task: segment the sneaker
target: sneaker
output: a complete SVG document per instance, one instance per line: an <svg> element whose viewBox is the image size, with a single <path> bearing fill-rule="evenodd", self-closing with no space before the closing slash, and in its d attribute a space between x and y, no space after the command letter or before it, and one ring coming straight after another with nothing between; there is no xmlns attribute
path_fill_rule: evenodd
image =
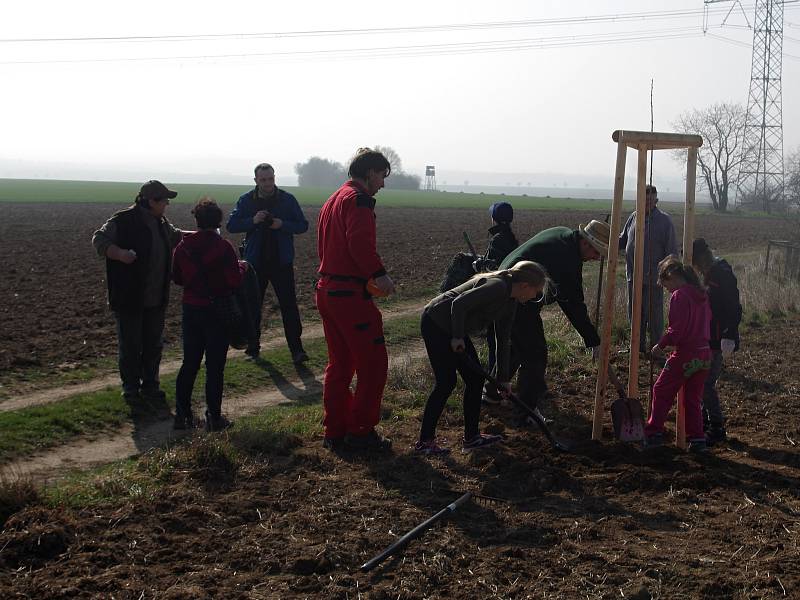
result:
<svg viewBox="0 0 800 600"><path fill-rule="evenodd" d="M292 355L292 362L296 365L301 364L309 360L309 358L305 351L302 350L297 352Z"/></svg>
<svg viewBox="0 0 800 600"><path fill-rule="evenodd" d="M689 440L688 447L688 452L694 454L699 454L708 453L709 449L705 439L693 439Z"/></svg>
<svg viewBox="0 0 800 600"><path fill-rule="evenodd" d="M208 413L206 413L206 432L219 432L230 428L233 424L228 418L223 415L217 417L213 417Z"/></svg>
<svg viewBox="0 0 800 600"><path fill-rule="evenodd" d="M656 434L646 435L643 441L643 448L647 449L651 449L663 446L664 444L663 433L654 433Z"/></svg>
<svg viewBox="0 0 800 600"><path fill-rule="evenodd" d="M502 436L491 434L479 433L469 440L464 440L462 448L462 452L466 453L476 449L482 448L502 441L503 440Z"/></svg>
<svg viewBox="0 0 800 600"><path fill-rule="evenodd" d="M712 426L708 428L705 437L707 447L712 447L717 444L727 442L727 436L726 431L724 427L718 426Z"/></svg>
<svg viewBox="0 0 800 600"><path fill-rule="evenodd" d="M367 451L372 450L383 451L391 449L392 443L390 439L386 438L373 429L365 435L360 435L346 434L344 442L349 449L357 451Z"/></svg>
<svg viewBox="0 0 800 600"><path fill-rule="evenodd" d="M431 440L427 441L418 441L415 443L414 450L415 453L427 456L436 455L445 455L450 453L450 449L441 447L442 446L437 445L436 440Z"/></svg>
<svg viewBox="0 0 800 600"><path fill-rule="evenodd" d="M324 448L333 451L338 451L344 448L344 437L325 437L322 444Z"/></svg>
<svg viewBox="0 0 800 600"><path fill-rule="evenodd" d="M185 430L194 429L196 426L196 422L195 418L193 414L190 413L187 415L176 414L174 419L173 426L173 430Z"/></svg>

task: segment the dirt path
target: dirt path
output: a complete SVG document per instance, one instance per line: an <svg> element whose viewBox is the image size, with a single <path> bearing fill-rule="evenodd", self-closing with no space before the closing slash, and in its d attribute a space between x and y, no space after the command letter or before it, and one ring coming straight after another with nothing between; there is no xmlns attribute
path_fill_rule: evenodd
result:
<svg viewBox="0 0 800 600"><path fill-rule="evenodd" d="M75 395L93 392L118 385L119 377L117 372L79 383L64 385L59 387L42 389L0 401L0 412L16 410L23 408L56 402ZM384 321L419 314L423 306L418 299L397 304L391 307L382 309ZM321 323L314 323L304 328L303 340L323 338L323 329ZM177 372L181 364L181 360L175 359L161 362L160 374L165 375ZM285 343L282 332L278 331L278 335L264 344L263 348L267 350L282 347ZM244 351L231 348L228 354L229 358L240 357L244 355Z"/></svg>
<svg viewBox="0 0 800 600"><path fill-rule="evenodd" d="M186 435L186 432L177 432L172 429L172 418L149 422L141 427L129 423L112 434L102 435L91 439L83 438L29 457L8 463L0 469L0 478L27 478L39 483L46 483L63 477L71 471L81 470L138 455L156 447L160 447ZM253 392L243 396L223 399L223 412L234 421L238 417L255 413L267 407L296 401L302 398L321 395L322 385L322 372L314 374L309 371L306 376L288 377L274 388ZM421 341L410 345L404 344L400 353L390 357L390 369L422 358L426 354Z"/></svg>

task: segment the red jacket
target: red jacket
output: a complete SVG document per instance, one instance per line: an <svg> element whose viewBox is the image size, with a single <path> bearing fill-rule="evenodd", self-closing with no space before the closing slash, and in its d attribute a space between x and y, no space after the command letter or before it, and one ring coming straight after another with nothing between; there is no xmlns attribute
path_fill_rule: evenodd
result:
<svg viewBox="0 0 800 600"><path fill-rule="evenodd" d="M317 224L318 252L320 260L319 272L324 275L346 276L366 280L386 274L384 266L377 252L376 244L375 201L359 183L350 180L341 186L325 203L320 211Z"/></svg>
<svg viewBox="0 0 800 600"><path fill-rule="evenodd" d="M200 306L209 306L211 297L228 295L240 286L244 276L246 265L237 259L233 245L214 231L203 230L192 233L187 233L176 247L173 254L172 278L175 283L184 287L183 296L183 303Z"/></svg>

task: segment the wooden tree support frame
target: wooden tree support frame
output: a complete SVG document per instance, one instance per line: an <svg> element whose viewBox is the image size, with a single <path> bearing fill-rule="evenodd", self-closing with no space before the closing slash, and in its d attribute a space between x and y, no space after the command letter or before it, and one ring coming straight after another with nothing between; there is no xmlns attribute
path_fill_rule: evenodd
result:
<svg viewBox="0 0 800 600"><path fill-rule="evenodd" d="M647 152L651 150L662 150L687 149L686 199L685 204L683 242L683 260L691 263L694 228L697 150L703 144L701 136L671 133L618 130L612 134L612 140L617 143L617 155L613 202L611 216L606 278L603 301L601 341L596 388L592 435L592 440L601 440L602 434L613 319L617 265L619 250L616 242L619 237L622 220L622 203L627 153L628 147L638 151L636 211L638 215L644 214L646 209ZM633 295L630 342L630 361L628 379L628 398L638 398L639 350L644 267L644 219L636 219ZM682 448L686 447L682 392L678 403L676 444Z"/></svg>

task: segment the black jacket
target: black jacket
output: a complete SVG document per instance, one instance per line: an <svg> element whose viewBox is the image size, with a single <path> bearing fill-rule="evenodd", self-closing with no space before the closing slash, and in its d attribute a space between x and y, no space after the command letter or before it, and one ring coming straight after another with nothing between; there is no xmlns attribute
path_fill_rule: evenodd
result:
<svg viewBox="0 0 800 600"><path fill-rule="evenodd" d="M507 255L517 248L519 244L513 232L508 224L501 223L489 228L488 233L492 236L489 242L486 252L484 256L484 260L492 260L498 267Z"/></svg>
<svg viewBox="0 0 800 600"><path fill-rule="evenodd" d="M716 258L705 278L712 313L711 326L711 335L709 344L712 349L719 350L721 338L735 340L738 351L740 342L738 326L741 321L742 311L736 277L733 272L731 267L724 259Z"/></svg>
<svg viewBox="0 0 800 600"><path fill-rule="evenodd" d="M118 212L112 217L117 226L117 244L120 248L133 249L138 257L131 265L106 258L106 267L109 305L112 310L138 310L143 308L145 284L153 240L148 227L139 208L135 205ZM162 306L166 306L169 298L171 263L171 248L166 218L162 217L158 227L159 235L166 249L164 253L165 259Z"/></svg>

